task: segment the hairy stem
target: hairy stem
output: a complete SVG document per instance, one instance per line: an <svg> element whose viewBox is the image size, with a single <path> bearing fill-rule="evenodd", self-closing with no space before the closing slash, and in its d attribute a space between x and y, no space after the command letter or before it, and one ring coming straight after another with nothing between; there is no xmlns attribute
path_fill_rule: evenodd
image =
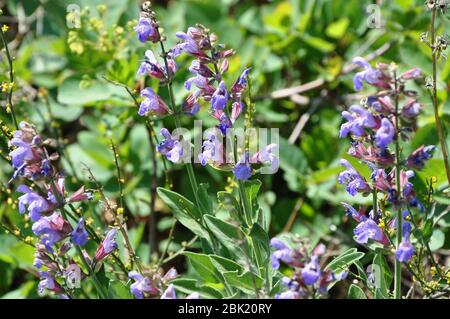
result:
<svg viewBox="0 0 450 319"><path fill-rule="evenodd" d="M396 222L396 248L398 249L400 244L402 240L402 207L401 203L402 199L402 193L400 181L400 133L399 110L398 82L396 72L394 72L395 106L395 125L396 129L395 144L395 166L396 186L398 199L400 204L397 211ZM401 262L395 258L394 271L394 295L395 299L401 299Z"/></svg>
<svg viewBox="0 0 450 319"><path fill-rule="evenodd" d="M9 66L9 75L10 85L8 95L8 100L7 109L11 114L12 120L16 129L18 130L19 129L18 124L15 113L14 106L12 100L14 81L13 59L12 58L9 50L7 41L6 36L2 28L0 28L0 34L4 47Z"/></svg>
<svg viewBox="0 0 450 319"><path fill-rule="evenodd" d="M437 89L437 69L438 51L436 47L436 33L435 28L436 12L437 8L433 7L432 11L431 24L431 38L432 60L432 70L433 68L432 81L433 86L432 89L432 100L435 120L438 136L442 151L448 184L450 185L450 169L448 152L444 134L441 120L439 114L438 104Z"/></svg>
<svg viewBox="0 0 450 319"><path fill-rule="evenodd" d="M171 108L174 114L173 118L174 118L177 129L181 127L179 116L175 101L171 77L169 73L169 65L167 59L168 54L164 47L164 43L161 39L160 43L162 55L164 62L167 74L167 84L170 101ZM199 208L201 207L200 202L198 196L198 184L194 172L193 168L192 163L188 162L190 163L186 163L186 167L188 174L192 190L193 191L196 203Z"/></svg>

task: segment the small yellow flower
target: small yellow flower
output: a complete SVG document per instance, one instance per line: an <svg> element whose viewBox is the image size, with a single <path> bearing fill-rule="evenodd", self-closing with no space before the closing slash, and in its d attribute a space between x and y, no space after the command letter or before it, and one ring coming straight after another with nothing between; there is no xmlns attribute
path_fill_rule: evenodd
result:
<svg viewBox="0 0 450 319"><path fill-rule="evenodd" d="M8 31L9 30L9 26L5 25L3 25L2 28L2 30L4 33Z"/></svg>
<svg viewBox="0 0 450 319"><path fill-rule="evenodd" d="M1 91L3 92L7 92L9 87L9 84L5 82L2 82L1 85Z"/></svg>
<svg viewBox="0 0 450 319"><path fill-rule="evenodd" d="M117 210L117 214L123 214L124 212L124 211L123 207L119 207Z"/></svg>

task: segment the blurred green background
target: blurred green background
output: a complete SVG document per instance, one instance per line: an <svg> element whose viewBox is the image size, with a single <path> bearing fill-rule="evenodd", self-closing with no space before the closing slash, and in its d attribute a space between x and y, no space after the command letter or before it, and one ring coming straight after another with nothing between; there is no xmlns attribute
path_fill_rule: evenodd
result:
<svg viewBox="0 0 450 319"><path fill-rule="evenodd" d="M428 29L429 17L422 0L361 1L357 0L288 0L284 1L179 0L175 1L152 1L170 46L176 42L175 33L197 23L205 25L218 35L219 41L236 50L237 54L230 59L230 71L225 80L231 83L246 66L251 67L252 88L256 103L255 121L258 126L279 128L281 168L276 175L262 175L263 185L260 200L262 206L271 219L271 236L287 230L315 242L320 239L327 242L331 255L355 244L352 239L352 223L347 220L339 203L343 201L367 203L364 197L350 198L336 181L340 158L345 157L349 141L337 138L341 121L340 112L362 98L353 89L351 61L354 56L376 56L374 61L397 62L402 70L420 66L428 76L431 70L430 50L419 40L420 34ZM118 193L113 158L109 145L111 138L117 143L125 182L125 202L131 238L144 262L153 261L155 249L163 250L172 222L169 211L160 201L156 199L156 211L150 215L153 156L146 129L126 91L106 81L106 77L136 89L139 80L136 71L147 47L138 42L132 28L139 14L139 0L7 0L0 2L3 12L0 23L10 26L7 35L13 52L16 79L14 96L18 118L35 123L43 134L63 136L65 158L61 165L68 176L76 175L78 181L72 178L72 189L81 183L91 186L83 165L89 166L110 197L117 197ZM33 268L33 249L0 230L0 297L36 297L37 273ZM0 200L0 218L6 225L14 225L25 235L31 235L30 225L19 215L15 202L16 198L6 184L13 172L7 163L0 158L0 178L2 185ZM417 147L423 144L435 144L437 140L429 97L423 86L418 86L424 107L417 134L406 147ZM198 166L195 170L199 180L209 182L211 196L226 186L228 174ZM447 95L450 81L450 61L439 64L439 96L444 108L444 123L448 124L450 107ZM439 153L416 179L419 197L424 194L425 176L435 176L444 183L445 177ZM432 250L448 249L450 245L448 234L450 219L448 214L440 223L432 242ZM180 166L171 166L169 174L175 190L191 198L187 176ZM189 60L184 56L178 60L180 69L175 78L176 100L180 103L187 94L182 84L188 75ZM169 251L175 251L193 236L185 229L177 225ZM66 17L70 3L81 8L80 29L68 27ZM100 204L83 207L88 216L104 222L108 221ZM180 271L190 272L182 256L171 261ZM6 81L7 64L3 54L0 61L0 82ZM163 168L158 156L157 175L159 185L166 183ZM214 126L214 121L203 111L196 117L204 120L204 126ZM4 110L6 94L1 92L3 108L0 119L9 124L11 120ZM311 89L303 92L286 90L310 82ZM2 136L0 148L4 155L9 152L6 141ZM172 124L154 120L155 130ZM449 20L444 17L440 30L448 30ZM183 127L192 127L192 118L184 118ZM373 28L374 18L381 17L381 25ZM447 199L436 196L442 204L450 204ZM160 90L161 97L167 98L165 90Z"/></svg>

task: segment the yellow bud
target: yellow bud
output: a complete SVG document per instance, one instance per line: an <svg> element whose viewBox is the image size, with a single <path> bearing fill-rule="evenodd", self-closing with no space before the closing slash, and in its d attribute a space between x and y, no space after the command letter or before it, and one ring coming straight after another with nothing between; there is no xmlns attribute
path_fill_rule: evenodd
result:
<svg viewBox="0 0 450 319"><path fill-rule="evenodd" d="M2 29L3 32L7 32L9 30L9 26L5 25L4 26L3 24Z"/></svg>
<svg viewBox="0 0 450 319"><path fill-rule="evenodd" d="M117 214L123 214L124 212L124 211L123 207L119 207L117 210Z"/></svg>

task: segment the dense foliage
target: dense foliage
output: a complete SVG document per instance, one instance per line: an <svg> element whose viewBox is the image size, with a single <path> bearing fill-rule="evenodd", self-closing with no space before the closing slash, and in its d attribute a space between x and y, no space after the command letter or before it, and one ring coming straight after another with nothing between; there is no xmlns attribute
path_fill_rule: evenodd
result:
<svg viewBox="0 0 450 319"><path fill-rule="evenodd" d="M143 2L136 0L87 0L71 1L7 0L2 3L0 75L1 88L0 137L0 296L4 298L368 298L448 298L450 290L449 251L450 212L448 150L450 64L446 55L450 8L446 1L420 0L367 1L351 0L220 1L196 0ZM254 152L256 142L247 136L242 144L226 130L257 128L279 129ZM197 130L197 120L201 120L204 133Z"/></svg>

